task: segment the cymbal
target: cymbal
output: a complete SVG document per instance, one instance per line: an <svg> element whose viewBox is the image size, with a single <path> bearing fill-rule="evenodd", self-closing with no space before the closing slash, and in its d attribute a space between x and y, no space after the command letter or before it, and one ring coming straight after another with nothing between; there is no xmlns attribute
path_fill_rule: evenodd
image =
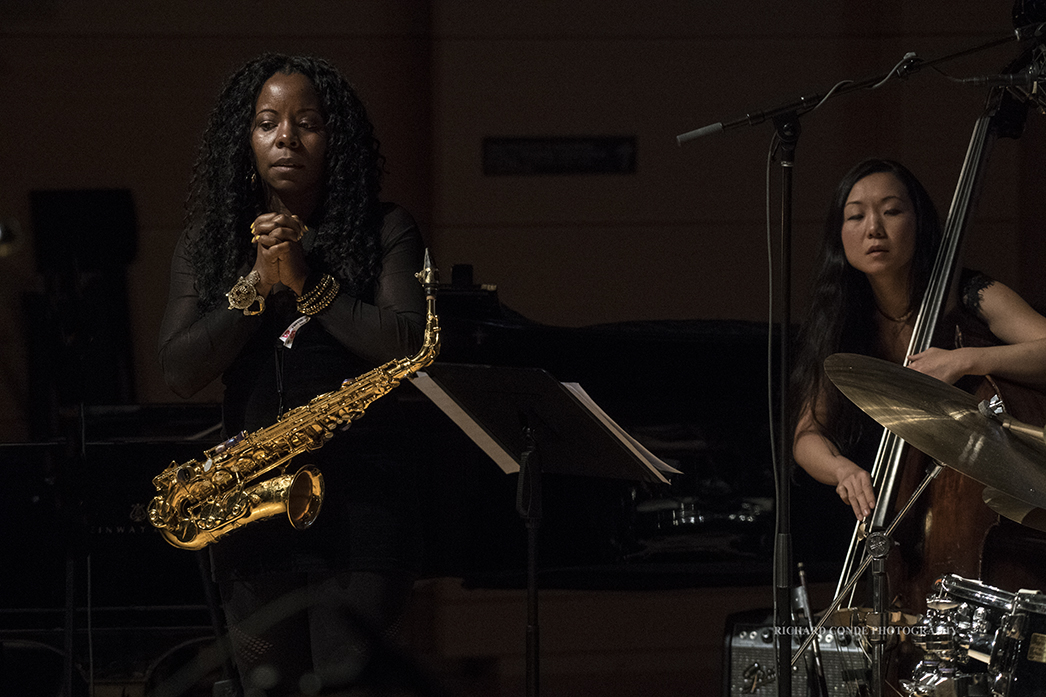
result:
<svg viewBox="0 0 1046 697"><path fill-rule="evenodd" d="M1046 532L1046 510L1037 507L1010 496L994 488L986 487L983 492L982 498L989 507L997 513L1011 520L1036 530Z"/></svg>
<svg viewBox="0 0 1046 697"><path fill-rule="evenodd" d="M824 364L827 375L846 396L877 422L911 445L942 464L962 473L1029 508L1046 508L1046 442L1042 430L1022 423L1004 414L989 416L982 413L977 398L953 386L904 366L862 355L840 353L828 357Z"/></svg>

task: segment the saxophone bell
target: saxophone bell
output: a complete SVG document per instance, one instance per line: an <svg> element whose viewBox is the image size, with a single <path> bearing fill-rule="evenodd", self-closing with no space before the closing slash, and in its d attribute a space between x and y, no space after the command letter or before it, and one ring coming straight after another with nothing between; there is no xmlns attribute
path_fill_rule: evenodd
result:
<svg viewBox="0 0 1046 697"><path fill-rule="evenodd" d="M155 499L150 515L166 541L180 549L199 550L217 541L222 537L251 523L285 514L294 529L305 530L315 521L320 511L325 491L324 480L321 471L307 464L293 474L285 474L265 480L225 497L213 498L202 503L194 516L171 516L167 524L156 524L164 518L161 507L162 497Z"/></svg>
<svg viewBox="0 0 1046 697"><path fill-rule="evenodd" d="M290 523L295 529L303 530L309 527L315 520L320 512L325 490L323 477L320 471L314 467L306 465L302 467L297 473L292 476L286 492L286 510Z"/></svg>

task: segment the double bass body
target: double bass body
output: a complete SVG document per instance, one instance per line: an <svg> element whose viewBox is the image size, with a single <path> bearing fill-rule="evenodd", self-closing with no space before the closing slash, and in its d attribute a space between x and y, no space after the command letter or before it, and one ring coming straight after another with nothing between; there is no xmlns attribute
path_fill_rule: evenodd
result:
<svg viewBox="0 0 1046 697"><path fill-rule="evenodd" d="M925 598L939 577L949 574L982 581L992 586L1015 591L1020 588L1046 589L1046 570L1043 566L1046 535L1001 517L983 502L984 485L954 469L945 467L908 513L908 520L900 525L895 536L898 560L892 566L891 584L895 602L901 607L920 613L925 609ZM1040 428L1046 424L1046 395L1030 388L989 376L979 379L967 378L958 385L981 400L1000 396L1008 414L1023 423ZM906 451L898 494L904 500L911 495L930 459L910 446ZM955 329L955 347L994 344L998 341L982 326L949 317L946 327Z"/></svg>

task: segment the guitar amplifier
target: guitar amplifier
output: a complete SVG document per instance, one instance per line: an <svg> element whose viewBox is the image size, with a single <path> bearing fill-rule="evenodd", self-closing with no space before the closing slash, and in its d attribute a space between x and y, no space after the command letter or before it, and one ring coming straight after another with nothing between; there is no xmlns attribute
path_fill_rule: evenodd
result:
<svg viewBox="0 0 1046 697"><path fill-rule="evenodd" d="M742 613L728 617L724 655L724 697L740 697L750 695L761 697L774 697L778 694L775 635L779 631L773 624L773 614L760 613ZM869 661L859 642L848 628L825 628L820 634L819 643L829 697L850 697L861 692L869 684ZM813 654L810 648L792 669L792 696L805 697L810 694L808 682L812 676ZM794 633L792 637L790 654L794 655L805 639L805 634Z"/></svg>

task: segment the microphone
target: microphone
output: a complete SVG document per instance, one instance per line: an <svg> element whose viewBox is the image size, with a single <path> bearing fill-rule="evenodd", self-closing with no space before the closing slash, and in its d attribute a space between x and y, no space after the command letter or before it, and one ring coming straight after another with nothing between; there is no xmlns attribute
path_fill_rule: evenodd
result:
<svg viewBox="0 0 1046 697"><path fill-rule="evenodd" d="M723 131L724 127L722 122L716 122L716 123L696 129L680 135L676 139L679 146L686 142L708 135L718 133Z"/></svg>
<svg viewBox="0 0 1046 697"><path fill-rule="evenodd" d="M756 125L774 117L793 111L804 113L814 108L823 98L824 94L814 94L801 97L790 103L763 110L749 112L744 115L726 122L717 122L676 136L677 144L681 146L685 143L704 136L711 135L742 126Z"/></svg>
<svg viewBox="0 0 1046 697"><path fill-rule="evenodd" d="M992 85L1021 86L1030 87L1041 81L1046 81L1046 79L1040 77L1029 73L1017 73L1015 74L1001 74L964 78L956 78L954 81L961 84L982 85Z"/></svg>

